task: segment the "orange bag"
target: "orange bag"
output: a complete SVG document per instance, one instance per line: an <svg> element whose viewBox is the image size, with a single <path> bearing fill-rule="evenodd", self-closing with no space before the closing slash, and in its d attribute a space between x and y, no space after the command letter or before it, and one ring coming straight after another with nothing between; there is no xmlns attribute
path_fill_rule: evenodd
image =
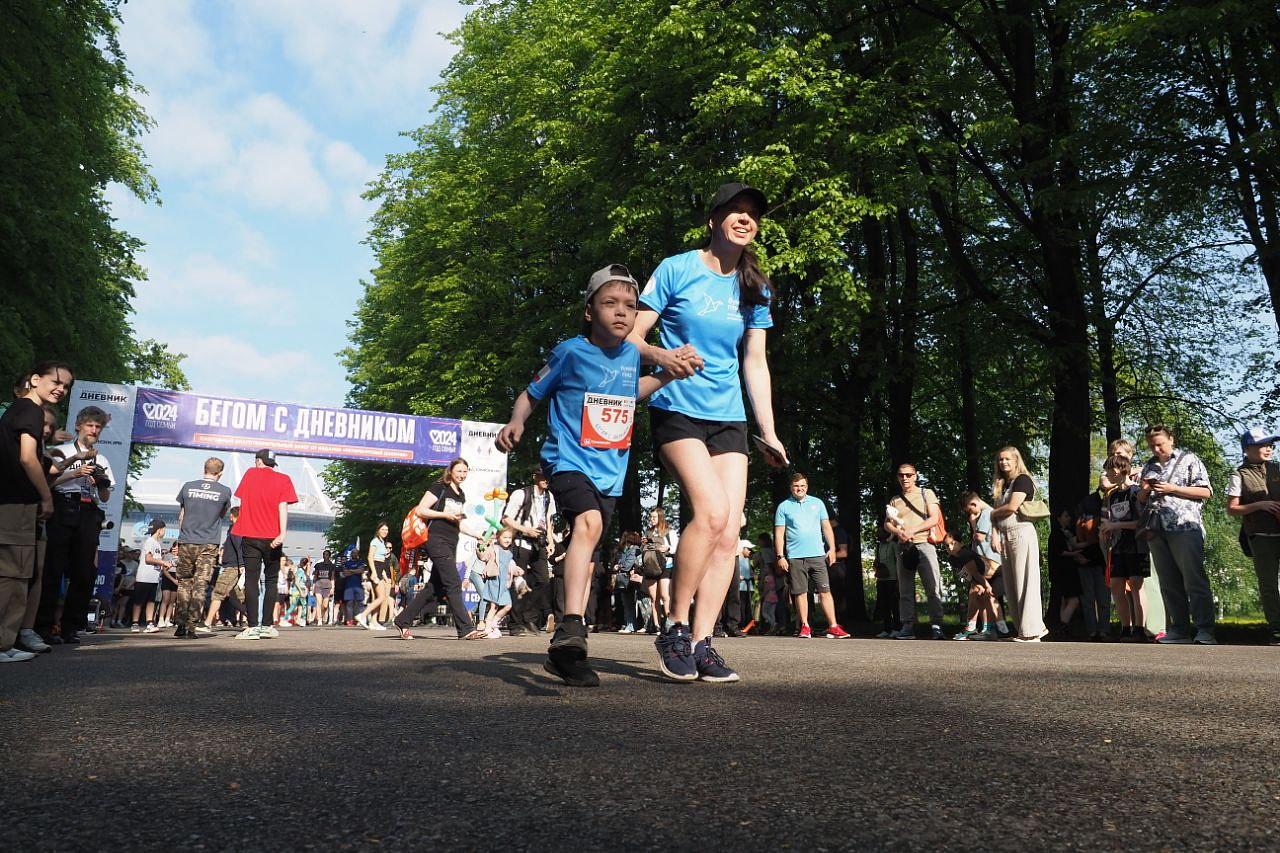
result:
<svg viewBox="0 0 1280 853"><path fill-rule="evenodd" d="M419 547L427 541L429 537L427 522L416 513L416 505L408 513L403 522L401 532L401 539L402 551Z"/></svg>

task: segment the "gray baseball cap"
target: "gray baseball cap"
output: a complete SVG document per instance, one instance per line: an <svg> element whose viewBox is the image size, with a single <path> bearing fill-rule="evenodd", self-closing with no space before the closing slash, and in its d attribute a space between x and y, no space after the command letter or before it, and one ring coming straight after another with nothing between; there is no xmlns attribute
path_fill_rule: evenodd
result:
<svg viewBox="0 0 1280 853"><path fill-rule="evenodd" d="M610 264L598 270L590 277L585 293L585 303L589 304L595 292L606 284L613 282L625 282L635 289L638 295L640 289L637 281L631 274L626 266L619 264Z"/></svg>

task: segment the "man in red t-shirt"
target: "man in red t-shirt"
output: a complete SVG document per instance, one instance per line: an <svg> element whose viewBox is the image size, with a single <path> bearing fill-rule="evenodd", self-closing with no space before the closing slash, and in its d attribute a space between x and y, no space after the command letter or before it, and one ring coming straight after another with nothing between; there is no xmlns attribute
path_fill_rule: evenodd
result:
<svg viewBox="0 0 1280 853"><path fill-rule="evenodd" d="M243 558L245 570L245 592L248 626L236 639L254 640L279 636L272 624L277 595L277 583L283 551L283 542L287 531L288 505L299 502L292 481L287 475L276 470L277 460L272 450L264 449L255 454L255 467L245 473L234 494L240 499L240 514L230 532L242 538ZM260 619L258 588L265 564L265 589L261 604L261 612L266 619Z"/></svg>

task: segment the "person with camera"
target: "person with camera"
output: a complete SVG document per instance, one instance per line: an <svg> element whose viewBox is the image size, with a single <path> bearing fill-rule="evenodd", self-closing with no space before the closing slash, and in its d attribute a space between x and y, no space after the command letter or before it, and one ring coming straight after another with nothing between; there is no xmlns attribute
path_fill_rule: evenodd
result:
<svg viewBox="0 0 1280 853"><path fill-rule="evenodd" d="M1248 551L1255 567L1264 614L1270 631L1269 645L1280 646L1280 527L1280 464L1273 460L1275 444L1280 436L1254 427L1240 435L1244 461L1231 476L1228 488L1228 513L1241 519L1243 533L1249 546Z"/></svg>
<svg viewBox="0 0 1280 853"><path fill-rule="evenodd" d="M1169 427L1158 423L1146 429L1146 440L1153 455L1141 470L1137 501L1144 511L1137 534L1147 542L1159 581L1166 614L1166 632L1156 640L1163 644L1185 644L1216 645L1214 600L1205 569L1204 551L1205 533L1202 520L1202 503L1213 495L1206 467L1193 452L1176 448L1174 436Z"/></svg>
<svg viewBox="0 0 1280 853"><path fill-rule="evenodd" d="M37 635L22 629L27 610L29 588L37 569L40 522L54 514L54 502L47 480L44 458L45 407L58 404L69 390L74 377L68 365L48 360L36 365L23 377L21 395L0 416L0 663L28 661L47 648Z"/></svg>
<svg viewBox="0 0 1280 853"><path fill-rule="evenodd" d="M929 542L929 533L936 528L942 518L937 496L932 490L918 486L918 470L914 463L904 461L895 471L900 494L890 501L884 529L898 540L902 554L898 575L900 629L890 636L894 639L915 639L915 575L918 571L926 595L931 623L931 639L938 640L946 639L942 629L943 609L941 594L942 584L939 560L935 544Z"/></svg>
<svg viewBox="0 0 1280 853"><path fill-rule="evenodd" d="M509 495L503 514L503 523L514 531L516 536L513 553L516 564L522 571L529 590L515 602L509 617L511 635L516 636L539 632L545 617L552 610L551 597L550 550L552 519L557 513L556 501L549 489L549 478L540 466L533 469L529 484L514 489Z"/></svg>
<svg viewBox="0 0 1280 853"><path fill-rule="evenodd" d="M110 416L98 406L87 406L78 413L75 423L76 435L74 442L55 448L69 462L53 484L54 513L47 525L48 540L42 582L41 600L34 627L45 642L53 645L79 643L75 633L87 627L87 612L96 575L99 538L105 516L102 506L109 498L115 481L109 462L97 453L96 446L102 432L110 422ZM55 626L59 597L64 577L67 583L60 624Z"/></svg>

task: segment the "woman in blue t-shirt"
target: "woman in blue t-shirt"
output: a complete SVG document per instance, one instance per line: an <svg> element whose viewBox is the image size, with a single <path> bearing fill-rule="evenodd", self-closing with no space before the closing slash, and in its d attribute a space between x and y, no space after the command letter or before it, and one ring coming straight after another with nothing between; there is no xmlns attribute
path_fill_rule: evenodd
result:
<svg viewBox="0 0 1280 853"><path fill-rule="evenodd" d="M675 680L737 681L738 676L710 645L716 616L734 578L747 481L748 432L741 390L744 379L759 430L758 445L772 466L786 464L786 453L775 434L765 330L771 327L769 282L759 268L750 247L767 204L762 192L740 183L723 184L713 196L708 213L709 240L706 247L662 260L641 295L639 315L630 339L639 348L642 361L684 379L655 393L650 403L652 431L659 458L678 481L693 510L692 520L684 527L675 558L673 601L666 625L655 642L664 674ZM695 623L688 625L690 605L694 597L714 605L699 607ZM660 347L648 344L644 340L661 319Z"/></svg>

